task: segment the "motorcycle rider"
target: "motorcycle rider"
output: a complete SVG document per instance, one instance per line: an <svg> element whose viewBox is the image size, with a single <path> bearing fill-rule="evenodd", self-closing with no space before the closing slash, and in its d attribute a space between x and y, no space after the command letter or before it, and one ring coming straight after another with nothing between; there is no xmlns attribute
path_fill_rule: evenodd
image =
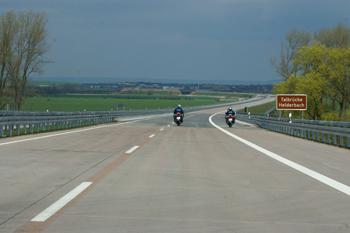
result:
<svg viewBox="0 0 350 233"><path fill-rule="evenodd" d="M232 110L232 106L231 108L230 106L225 114L225 119L227 124L228 118L228 117L226 116L231 115L235 117L236 114L235 111Z"/></svg>
<svg viewBox="0 0 350 233"><path fill-rule="evenodd" d="M180 113L181 115L181 122L183 122L184 111L182 109L180 103L178 106L174 111L174 122L176 118L176 114Z"/></svg>

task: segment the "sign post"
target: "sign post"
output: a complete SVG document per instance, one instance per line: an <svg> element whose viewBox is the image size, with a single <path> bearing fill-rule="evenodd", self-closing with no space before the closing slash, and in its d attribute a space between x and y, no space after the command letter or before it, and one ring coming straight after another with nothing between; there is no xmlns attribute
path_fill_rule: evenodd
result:
<svg viewBox="0 0 350 233"><path fill-rule="evenodd" d="M297 110L302 111L302 121L303 119L303 111L307 110L307 95L305 94L278 94L276 98L276 109L279 110ZM290 115L290 123L291 121L291 113Z"/></svg>
<svg viewBox="0 0 350 233"><path fill-rule="evenodd" d="M125 105L124 103L117 103L116 107L118 112L119 108L123 108L124 111Z"/></svg>

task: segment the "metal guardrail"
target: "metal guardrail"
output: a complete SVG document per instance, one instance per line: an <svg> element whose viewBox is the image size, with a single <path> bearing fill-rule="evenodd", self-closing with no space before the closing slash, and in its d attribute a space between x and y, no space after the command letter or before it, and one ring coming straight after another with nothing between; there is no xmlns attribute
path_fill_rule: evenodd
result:
<svg viewBox="0 0 350 233"><path fill-rule="evenodd" d="M302 120L296 119L289 123L289 118L280 118L250 115L250 117L246 114L241 113L237 113L237 119L245 122L252 123L258 125L262 128L272 131L289 135L318 142L337 146L346 148L350 148L350 123L346 122L321 121L313 120Z"/></svg>
<svg viewBox="0 0 350 233"><path fill-rule="evenodd" d="M0 111L0 137L5 137L5 131L8 135L6 136L21 135L57 130L92 125L113 122L117 116L116 112L111 111L87 112L30 112L8 111Z"/></svg>
<svg viewBox="0 0 350 233"><path fill-rule="evenodd" d="M0 111L0 138L5 137L37 133L78 127L112 122L116 120L156 115L172 114L173 109L147 109L143 110L139 110L107 111L65 112L33 112L11 111ZM185 112L191 112L229 106L236 104L250 103L251 102L267 98L266 96L259 98L254 98L237 102L220 104L191 107L185 107L183 108Z"/></svg>

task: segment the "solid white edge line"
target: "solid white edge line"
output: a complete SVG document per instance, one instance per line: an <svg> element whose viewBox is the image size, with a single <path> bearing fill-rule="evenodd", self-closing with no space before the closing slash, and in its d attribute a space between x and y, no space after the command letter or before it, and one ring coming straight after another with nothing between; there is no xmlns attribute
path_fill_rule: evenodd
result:
<svg viewBox="0 0 350 233"><path fill-rule="evenodd" d="M139 149L139 146L135 146L133 147L124 153L131 153L137 149L138 147Z"/></svg>
<svg viewBox="0 0 350 233"><path fill-rule="evenodd" d="M31 221L38 222L44 222L59 210L72 200L88 187L93 183L91 182L83 182L78 186L60 199L54 203L38 215L31 220Z"/></svg>
<svg viewBox="0 0 350 233"><path fill-rule="evenodd" d="M350 187L330 178L314 171L296 163L282 157L261 147L256 145L225 130L218 126L212 121L212 117L218 114L219 113L217 113L209 117L209 122L215 127L228 135L245 144L257 150L278 161L302 173L323 183L345 194L350 196Z"/></svg>
<svg viewBox="0 0 350 233"><path fill-rule="evenodd" d="M131 123L142 121L146 119L150 119L155 118L162 117L164 116L151 116L153 117L144 118L144 119L128 121L128 122L112 124L99 126L86 128L84 129L77 129L75 130L71 128L69 129L72 129L67 132L57 133L43 136L39 136L34 138L21 139L19 140L1 143L0 142L0 146L16 143L21 142L36 140L46 138L63 135L80 132L92 130L107 127L111 127L128 124ZM33 134L25 134L28 136L35 135ZM48 131L47 131L44 133L52 133Z"/></svg>
<svg viewBox="0 0 350 233"><path fill-rule="evenodd" d="M148 137L151 138L155 136L155 134L153 134Z"/></svg>

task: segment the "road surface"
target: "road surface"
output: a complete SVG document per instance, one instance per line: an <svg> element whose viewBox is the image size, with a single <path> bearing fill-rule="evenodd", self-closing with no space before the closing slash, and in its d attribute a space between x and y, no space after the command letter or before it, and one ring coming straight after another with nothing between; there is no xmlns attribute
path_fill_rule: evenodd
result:
<svg viewBox="0 0 350 233"><path fill-rule="evenodd" d="M348 150L271 132L237 121L232 128L224 125L223 108L185 114L184 123L179 127L172 123L171 115L103 125L4 139L0 140L0 232L153 232L285 232L326 232L350 232L350 196L332 187L328 180L338 182L346 188L350 186L350 154ZM269 154L279 156L292 164L280 162ZM294 168L293 163L307 169L305 173ZM307 171L320 175L320 180L314 179Z"/></svg>

